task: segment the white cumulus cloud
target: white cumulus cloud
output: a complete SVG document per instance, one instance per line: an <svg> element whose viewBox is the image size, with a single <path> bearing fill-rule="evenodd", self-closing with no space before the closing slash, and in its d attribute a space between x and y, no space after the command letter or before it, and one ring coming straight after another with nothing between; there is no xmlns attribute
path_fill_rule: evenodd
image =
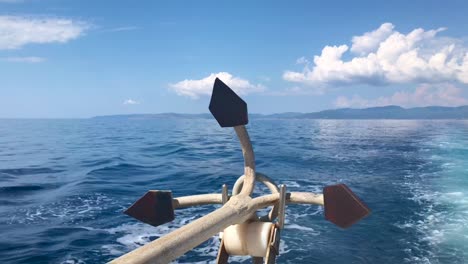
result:
<svg viewBox="0 0 468 264"><path fill-rule="evenodd" d="M69 19L45 17L6 16L0 16L0 50L19 49L25 45L34 43L38 44L53 43L64 43L77 38L83 35L90 25L84 22Z"/></svg>
<svg viewBox="0 0 468 264"><path fill-rule="evenodd" d="M45 58L39 57L30 56L28 57L7 57L3 59L4 61L22 63L38 63L42 62L46 60Z"/></svg>
<svg viewBox="0 0 468 264"><path fill-rule="evenodd" d="M384 23L377 29L373 31L365 33L360 36L354 36L352 39L352 43L351 51L358 54L363 55L376 51L382 41L386 39L393 33L394 25L390 23Z"/></svg>
<svg viewBox="0 0 468 264"><path fill-rule="evenodd" d="M251 84L248 80L233 76L233 75L227 72L220 72L218 73L213 73L206 77L205 78L193 80L194 79L188 79L172 84L170 84L170 88L175 91L178 95L188 96L192 98L197 98L202 95L210 95L212 92L213 85L216 78L218 78L228 85L232 89L237 93L243 95L250 93L259 92L266 90L264 86L259 84Z"/></svg>
<svg viewBox="0 0 468 264"><path fill-rule="evenodd" d="M312 64L306 65L302 71L286 71L283 75L284 80L311 85L336 84L372 84L413 83L438 82L456 82L468 84L468 48L461 40L438 36L438 34L446 28L441 28L433 30L425 30L421 28L417 28L406 34L396 31L391 23L384 23L377 29L352 38L352 45L325 46L320 55L314 56Z"/></svg>
<svg viewBox="0 0 468 264"><path fill-rule="evenodd" d="M132 99L128 99L124 101L123 104L126 105L136 105L140 104L140 102Z"/></svg>
<svg viewBox="0 0 468 264"><path fill-rule="evenodd" d="M355 95L349 98L347 97L341 96L336 99L334 103L336 107L341 108L353 107L360 108L379 106L396 105L407 107L432 106L453 106L468 105L468 101L462 95L463 90L451 84L444 83L446 84L439 84L435 85L423 84L416 88L414 92L399 91L388 97L383 96L375 99L367 99L360 97L362 96Z"/></svg>

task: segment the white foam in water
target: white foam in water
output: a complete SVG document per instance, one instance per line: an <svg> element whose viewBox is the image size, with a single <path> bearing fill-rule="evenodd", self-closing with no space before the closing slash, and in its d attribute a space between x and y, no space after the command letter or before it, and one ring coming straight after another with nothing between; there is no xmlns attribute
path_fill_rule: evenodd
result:
<svg viewBox="0 0 468 264"><path fill-rule="evenodd" d="M121 250L115 245L104 245L100 248L102 248L104 252L106 252L110 255L114 256L118 256L122 255L126 253L126 251Z"/></svg>
<svg viewBox="0 0 468 264"><path fill-rule="evenodd" d="M300 188L301 186L301 185L295 181L283 181L283 185L284 183L287 187Z"/></svg>
<svg viewBox="0 0 468 264"><path fill-rule="evenodd" d="M298 218L299 219L304 218L309 218L312 216L316 215L323 214L323 207L321 206L300 205L299 205L294 205L301 208L298 210L287 210L286 213L286 223L287 225L290 221L292 223L296 223Z"/></svg>
<svg viewBox="0 0 468 264"><path fill-rule="evenodd" d="M115 206L116 202L103 194L97 193L91 195L87 195L83 197L79 196L73 196L64 198L49 204L45 204L29 208L21 208L13 213L9 218L8 224L35 224L46 223L52 220L59 220L63 222L71 221L72 223L79 222L80 218L89 216L90 215L98 215L103 211L112 206Z"/></svg>
<svg viewBox="0 0 468 264"><path fill-rule="evenodd" d="M184 224L194 220L195 217L185 217L181 220L176 220L175 225L164 225L157 227L153 227L149 225L141 223L129 224L124 224L114 228L104 230L110 234L116 234L120 235L116 241L118 245L115 244L102 246L102 249L107 253L114 256L119 256L142 245L149 243L151 237L160 237L176 229ZM191 263L215 263L216 258L220 243L219 236L215 236L207 240L209 241L203 245L198 247L193 250L198 256L207 257L208 261L190 262ZM232 260L240 262L251 258L234 256L230 259ZM171 263L188 263L177 260ZM123 250L121 246L124 246Z"/></svg>
<svg viewBox="0 0 468 264"><path fill-rule="evenodd" d="M414 175L407 177L406 187L408 187L413 195L410 199L416 202L421 206L422 210L414 214L419 220L414 219L409 219L403 223L397 224L398 228L416 230L419 235L419 244L412 245L413 249L408 248L408 252L410 256L407 260L408 263L439 263L439 259L449 256L464 263L468 262L468 222L468 180L466 177L466 172L468 165L467 159L451 153L467 147L462 144L446 142L434 143L432 151L445 153L430 156L431 164L440 164L441 171L432 172L428 174ZM425 244L430 248L423 250Z"/></svg>
<svg viewBox="0 0 468 264"><path fill-rule="evenodd" d="M116 240L117 243L124 246L127 250L132 250L147 243L151 241L151 238L159 237L167 233L176 229L180 225L178 224L169 226L167 225L163 225L158 227L154 227L143 223L135 223L131 224L124 224L117 227L107 229L103 230L110 234L119 236ZM102 247L110 251L119 252L118 245L106 245ZM111 252L109 253L112 255L115 255Z"/></svg>
<svg viewBox="0 0 468 264"><path fill-rule="evenodd" d="M309 179L305 176L304 176L302 181L299 184L297 181L289 180L279 182L279 184L285 184L287 189L287 190L294 191L302 191L307 190L308 192L321 193L322 193L322 188L325 183L323 182L319 183L322 185L317 185L317 182L315 182Z"/></svg>
<svg viewBox="0 0 468 264"><path fill-rule="evenodd" d="M295 224L289 224L284 227L287 229L295 229L308 232L314 233L319 236L320 232L315 231L313 228L302 226Z"/></svg>
<svg viewBox="0 0 468 264"><path fill-rule="evenodd" d="M85 261L84 261L80 259L69 257L67 257L69 258L61 262L61 264L85 264Z"/></svg>
<svg viewBox="0 0 468 264"><path fill-rule="evenodd" d="M104 231L112 235L117 235L118 237L116 240L117 244L105 245L101 248L111 255L117 256L146 244L150 242L151 240L164 235L175 230L181 226L186 224L202 216L199 209L195 208L189 208L178 212L177 218L173 222L156 227L155 227L142 223L123 224L117 227L105 229ZM219 246L216 242L218 239L213 238L210 242L208 248L198 248L194 251L204 255L209 256L213 255L216 251L211 249Z"/></svg>

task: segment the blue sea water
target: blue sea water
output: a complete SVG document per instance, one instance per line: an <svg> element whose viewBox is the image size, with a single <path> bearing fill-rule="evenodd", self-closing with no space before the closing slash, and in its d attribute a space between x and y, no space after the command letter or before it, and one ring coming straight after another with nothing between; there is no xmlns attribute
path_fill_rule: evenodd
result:
<svg viewBox="0 0 468 264"><path fill-rule="evenodd" d="M213 206L177 210L174 222L156 228L138 222L121 212L149 189L173 190L174 196L218 192L224 182L231 186L243 171L243 160L239 144L232 129L220 129L214 120L202 119L104 120L85 119L81 120L0 120L0 263L103 263L117 257L217 208ZM341 182L345 183L362 198L373 211L369 217L347 230L341 230L323 219L323 208L315 206L292 205L287 207L287 221L277 263L468 263L468 121L452 120L427 121L403 120L270 120L253 119L248 127L255 149L258 170L270 176L278 183L286 184L289 191L320 191L324 186ZM178 259L174 263L214 263L220 239L215 237ZM250 263L248 258L235 258L234 263ZM265 189L257 188L256 193L266 193Z"/></svg>

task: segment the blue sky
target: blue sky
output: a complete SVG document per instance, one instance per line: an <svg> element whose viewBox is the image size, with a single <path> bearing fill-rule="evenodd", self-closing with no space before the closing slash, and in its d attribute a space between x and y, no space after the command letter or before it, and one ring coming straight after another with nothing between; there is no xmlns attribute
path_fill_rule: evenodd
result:
<svg viewBox="0 0 468 264"><path fill-rule="evenodd" d="M366 107L393 104L407 107L431 105L454 106L468 104L468 5L465 1L225 1L136 1L0 0L0 118L75 118L114 114L175 112L186 113L206 113L213 79L218 76L246 99L251 113L306 112L343 107Z"/></svg>

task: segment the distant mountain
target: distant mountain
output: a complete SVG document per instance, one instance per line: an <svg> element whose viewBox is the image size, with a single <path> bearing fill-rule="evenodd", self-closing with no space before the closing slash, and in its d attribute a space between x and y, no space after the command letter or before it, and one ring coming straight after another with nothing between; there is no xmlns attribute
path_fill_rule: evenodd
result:
<svg viewBox="0 0 468 264"><path fill-rule="evenodd" d="M159 114L138 114L116 115L96 116L92 118L95 119L165 119L170 118L189 119L210 118L212 118L212 115L208 113L198 114L191 114L169 113L161 113Z"/></svg>
<svg viewBox="0 0 468 264"><path fill-rule="evenodd" d="M427 107L405 108L398 106L385 106L381 107L375 107L359 109L347 108L336 109L310 113L299 113L291 112L266 115L258 114L249 114L249 117L255 119L468 119L468 106L453 107L431 106ZM188 114L166 113L160 114L143 114L121 115L99 116L93 118L98 119L150 119L173 118L189 119L204 118L212 118L211 114L207 113L203 114Z"/></svg>
<svg viewBox="0 0 468 264"><path fill-rule="evenodd" d="M321 112L303 114L295 118L323 119L468 119L468 106L454 107L445 107L435 106L411 108L403 108L399 106L385 106L383 107L376 107L360 109L345 108L341 109L320 111Z"/></svg>

